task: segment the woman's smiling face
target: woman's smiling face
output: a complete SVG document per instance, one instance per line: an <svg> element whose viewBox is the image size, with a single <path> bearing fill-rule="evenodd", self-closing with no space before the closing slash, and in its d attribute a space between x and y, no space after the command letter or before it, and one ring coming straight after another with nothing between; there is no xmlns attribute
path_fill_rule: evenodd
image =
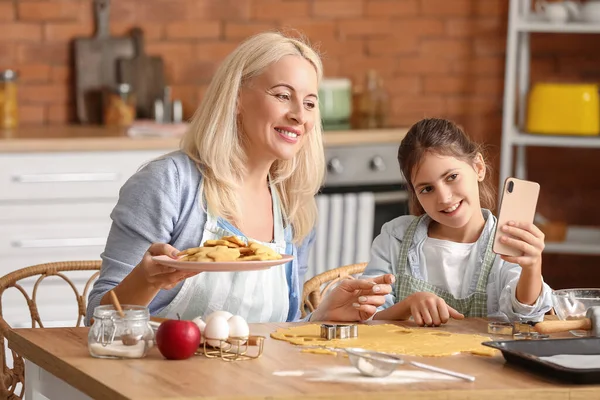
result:
<svg viewBox="0 0 600 400"><path fill-rule="evenodd" d="M305 136L311 132L318 118L318 82L316 70L310 62L299 56L289 55L283 57L277 62L270 65L259 75L251 79L240 91L238 107L238 116L246 144L246 149L248 156L255 159L259 158L271 162L278 159L289 160L296 155L305 141Z"/></svg>

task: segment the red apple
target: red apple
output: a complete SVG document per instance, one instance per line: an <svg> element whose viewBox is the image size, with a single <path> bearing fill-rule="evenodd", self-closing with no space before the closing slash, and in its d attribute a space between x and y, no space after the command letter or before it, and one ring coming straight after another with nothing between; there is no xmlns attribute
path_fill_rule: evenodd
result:
<svg viewBox="0 0 600 400"><path fill-rule="evenodd" d="M173 319L162 322L156 331L156 343L160 352L166 359L177 360L181 360L186 359L192 356L198 348L200 343L201 335L199 328L194 322L185 320L177 320Z"/></svg>

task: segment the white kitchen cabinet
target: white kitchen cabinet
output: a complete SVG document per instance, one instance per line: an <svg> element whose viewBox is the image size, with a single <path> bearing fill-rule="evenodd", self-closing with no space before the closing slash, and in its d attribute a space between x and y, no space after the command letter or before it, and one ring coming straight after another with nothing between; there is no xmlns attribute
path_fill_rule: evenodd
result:
<svg viewBox="0 0 600 400"><path fill-rule="evenodd" d="M170 151L166 149L149 151L55 152L0 153L0 252L0 276L21 268L37 264L58 261L83 260L98 260L104 248L111 223L110 214L117 201L119 190L126 180L147 162ZM77 307L73 291L59 278L48 278L40 287L37 302L42 321L50 325L74 324L77 316ZM23 297L16 289L6 291L2 299L4 318L13 326L28 326L30 319L24 312L27 308ZM73 272L68 274L81 292L90 272ZM23 281L23 287L31 296L34 282L33 278Z"/></svg>

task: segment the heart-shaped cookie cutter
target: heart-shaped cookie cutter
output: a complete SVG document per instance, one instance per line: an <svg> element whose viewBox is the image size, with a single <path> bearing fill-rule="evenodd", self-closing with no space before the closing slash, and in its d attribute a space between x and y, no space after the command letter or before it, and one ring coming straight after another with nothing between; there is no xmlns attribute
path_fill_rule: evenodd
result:
<svg viewBox="0 0 600 400"><path fill-rule="evenodd" d="M356 324L321 324L320 337L328 340L337 339L341 339L356 338L358 335L358 328Z"/></svg>

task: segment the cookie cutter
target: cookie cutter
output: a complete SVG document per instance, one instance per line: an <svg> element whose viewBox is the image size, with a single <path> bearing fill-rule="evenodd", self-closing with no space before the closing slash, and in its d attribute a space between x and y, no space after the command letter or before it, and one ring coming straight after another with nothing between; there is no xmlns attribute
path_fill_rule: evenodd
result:
<svg viewBox="0 0 600 400"><path fill-rule="evenodd" d="M545 334L541 334L537 332L533 331L531 332L522 332L516 333L512 336L514 340L535 340L548 339L549 335Z"/></svg>
<svg viewBox="0 0 600 400"><path fill-rule="evenodd" d="M337 339L341 339L356 338L358 335L358 328L356 324L321 324L320 333L320 337L328 340Z"/></svg>
<svg viewBox="0 0 600 400"><path fill-rule="evenodd" d="M487 329L488 333L498 335L513 335L513 324L512 324L508 322L498 322L494 321L488 323L488 327Z"/></svg>
<svg viewBox="0 0 600 400"><path fill-rule="evenodd" d="M541 334L535 331L534 326L537 322L529 321L524 322L522 321L512 322L492 321L488 323L488 333L498 335L512 336L513 340L527 340L546 339L550 337L548 335Z"/></svg>

